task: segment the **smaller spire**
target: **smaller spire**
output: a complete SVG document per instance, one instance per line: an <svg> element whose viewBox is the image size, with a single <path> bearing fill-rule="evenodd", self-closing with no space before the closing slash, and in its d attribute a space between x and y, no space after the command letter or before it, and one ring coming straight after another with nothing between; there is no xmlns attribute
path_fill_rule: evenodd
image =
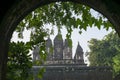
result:
<svg viewBox="0 0 120 80"><path fill-rule="evenodd" d="M78 40L78 45L80 45L79 42Z"/></svg>
<svg viewBox="0 0 120 80"><path fill-rule="evenodd" d="M77 63L84 64L83 51L82 47L80 46L79 41L77 47L76 52L74 58L75 59L75 63Z"/></svg>
<svg viewBox="0 0 120 80"><path fill-rule="evenodd" d="M83 50L79 43L79 41L77 47L76 52L83 52Z"/></svg>
<svg viewBox="0 0 120 80"><path fill-rule="evenodd" d="M49 36L47 40L50 41L51 41L50 37Z"/></svg>
<svg viewBox="0 0 120 80"><path fill-rule="evenodd" d="M46 47L48 47L52 46L52 41L49 36L46 41Z"/></svg>

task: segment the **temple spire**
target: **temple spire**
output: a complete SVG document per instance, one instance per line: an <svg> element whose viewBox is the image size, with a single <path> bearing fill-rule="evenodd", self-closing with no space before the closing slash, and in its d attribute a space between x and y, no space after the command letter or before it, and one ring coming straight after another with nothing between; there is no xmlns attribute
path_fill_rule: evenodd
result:
<svg viewBox="0 0 120 80"><path fill-rule="evenodd" d="M48 39L46 41L46 48L47 56L47 60L52 60L53 58L53 53L52 49L53 45L52 46L52 41L49 36Z"/></svg>
<svg viewBox="0 0 120 80"><path fill-rule="evenodd" d="M79 41L77 47L76 52L74 58L76 61L75 60L76 63L80 63L84 64L83 51L82 47L80 46Z"/></svg>
<svg viewBox="0 0 120 80"><path fill-rule="evenodd" d="M62 32L58 32L58 33L55 38L54 41L54 59L57 60L63 59L63 39L61 33Z"/></svg>

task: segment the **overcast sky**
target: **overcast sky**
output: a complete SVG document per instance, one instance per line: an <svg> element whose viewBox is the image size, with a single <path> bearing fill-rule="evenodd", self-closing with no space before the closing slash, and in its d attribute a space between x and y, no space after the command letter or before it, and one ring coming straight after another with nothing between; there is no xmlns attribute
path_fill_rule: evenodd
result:
<svg viewBox="0 0 120 80"><path fill-rule="evenodd" d="M72 36L71 37L73 42L73 46L74 50L73 48L73 53L75 53L75 50L79 41L80 44L81 46L82 47L84 52L87 52L85 51L89 50L87 41L88 42L91 38L101 39L107 34L113 30L111 29L110 28L107 32L105 29L101 28L100 30L95 27L90 28L89 26L86 31L82 30L82 34L79 34L78 30L79 31L78 29L74 29L72 33ZM30 32L28 31L24 31L24 35L23 33L24 37L24 39L18 39L17 35L18 34L14 32L13 36L11 40L17 42L18 41L22 41L26 42L29 41L30 37ZM65 28L64 27L61 31L63 32L61 32L63 36L62 35L64 41L65 38L67 37L65 37L67 32ZM54 31L54 35L52 35L50 36L52 40L53 40L55 36L56 36L58 32L57 33L57 29L55 26L54 29L55 27Z"/></svg>

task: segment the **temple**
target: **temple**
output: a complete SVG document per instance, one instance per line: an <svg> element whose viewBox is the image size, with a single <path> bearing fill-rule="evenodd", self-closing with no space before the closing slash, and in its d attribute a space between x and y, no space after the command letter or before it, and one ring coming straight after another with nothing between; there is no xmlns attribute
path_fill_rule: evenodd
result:
<svg viewBox="0 0 120 80"><path fill-rule="evenodd" d="M53 44L52 41L48 36L48 40L47 38L45 47L47 54L46 60L41 63L40 65L34 64L33 68L32 69L33 74L34 78L34 80L112 80L112 68L107 66L97 67L88 67L84 62L84 53L82 48L79 43L78 41L78 43L74 57L71 56L73 55L72 48L72 40L68 39L63 40L62 36L59 32L54 39ZM40 49L39 45L38 47L37 45L33 51L33 62L40 62L41 58L39 54ZM42 77L39 77L40 70L42 70L45 69Z"/></svg>
<svg viewBox="0 0 120 80"><path fill-rule="evenodd" d="M85 62L84 64L84 59L83 54L84 56L83 50L79 43L78 41L78 43L75 55L72 59L73 52L72 54L72 44L71 45L70 46L69 41L72 43L72 42L72 40L69 40L65 39L64 42L62 36L60 33L58 33L55 38L53 43L55 44L53 46L52 41L48 36L48 39L46 41L46 48L47 56L46 61L42 64L46 65L44 64L80 64L82 66L86 66ZM33 52L33 62L37 60L37 61L41 59L40 58L39 51L40 49L37 45Z"/></svg>

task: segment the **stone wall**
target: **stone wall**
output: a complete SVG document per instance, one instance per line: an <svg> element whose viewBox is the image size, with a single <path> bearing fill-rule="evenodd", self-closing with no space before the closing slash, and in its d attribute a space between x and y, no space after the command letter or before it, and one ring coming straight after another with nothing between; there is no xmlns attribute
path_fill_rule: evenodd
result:
<svg viewBox="0 0 120 80"><path fill-rule="evenodd" d="M35 79L36 80L112 80L112 71L111 67L88 67L76 65L60 65L62 66L58 65L59 66L55 65L53 66L51 65L49 66L35 66L32 68L34 75ZM37 79L39 78L35 77L35 75L37 75L40 69L44 67L46 70L46 72L44 72L43 77L42 79Z"/></svg>

